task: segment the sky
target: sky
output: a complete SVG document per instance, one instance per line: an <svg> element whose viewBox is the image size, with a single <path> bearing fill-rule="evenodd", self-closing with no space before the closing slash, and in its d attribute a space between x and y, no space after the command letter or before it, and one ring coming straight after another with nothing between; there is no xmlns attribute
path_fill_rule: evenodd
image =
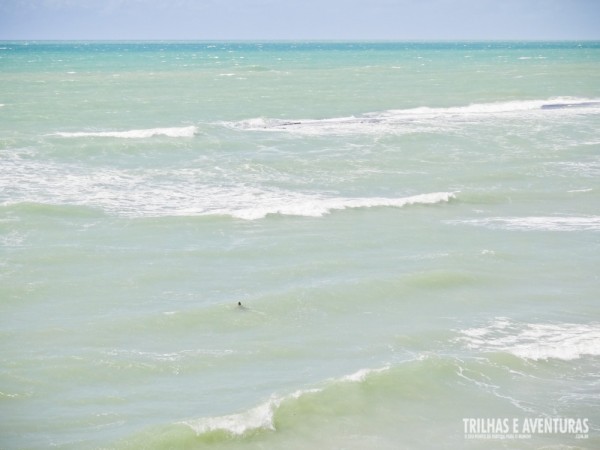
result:
<svg viewBox="0 0 600 450"><path fill-rule="evenodd" d="M0 40L600 40L600 0L0 0Z"/></svg>

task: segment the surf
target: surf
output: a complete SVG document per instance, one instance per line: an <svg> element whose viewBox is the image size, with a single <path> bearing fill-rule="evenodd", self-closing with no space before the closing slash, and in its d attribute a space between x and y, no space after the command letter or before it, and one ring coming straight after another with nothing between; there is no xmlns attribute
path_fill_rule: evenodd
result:
<svg viewBox="0 0 600 450"><path fill-rule="evenodd" d="M549 99L529 100L515 100L486 103L476 103L460 106L438 107L423 106L404 109L395 109L365 113L355 116L337 117L317 119L282 119L259 117L233 122L219 122L222 126L243 131L264 131L293 133L309 135L381 133L402 134L449 131L462 124L474 121L482 123L495 119L520 119L524 120L544 118L553 119L559 114L582 114L595 115L600 114L600 100L588 98L566 97L554 97Z"/></svg>
<svg viewBox="0 0 600 450"><path fill-rule="evenodd" d="M591 231L600 231L600 216L525 216L521 217L494 217L479 219L472 219L453 221L446 221L450 224L462 224L474 226L481 226L493 229L503 229L513 231L543 231L566 232Z"/></svg>
<svg viewBox="0 0 600 450"><path fill-rule="evenodd" d="M472 349L487 352L506 352L524 359L537 361L541 360L556 359L569 361L589 356L600 356L600 324L595 322L589 323L531 323L514 321L500 316L484 327L476 327L460 330L461 336L456 340Z"/></svg>
<svg viewBox="0 0 600 450"><path fill-rule="evenodd" d="M432 205L440 203L447 203L457 198L454 192L436 192L405 197L387 198L380 197L350 198L339 197L329 198L299 198L290 202L271 202L262 207L241 208L236 210L220 211L235 218L249 220L261 219L271 215L318 217L322 217L333 212L348 209L364 209L382 207L402 208L407 206L420 205Z"/></svg>
<svg viewBox="0 0 600 450"><path fill-rule="evenodd" d="M159 128L141 129L135 129L123 131L90 131L68 132L56 132L51 135L66 138L109 138L132 139L145 139L157 136L164 136L173 138L192 137L197 133L198 129L196 126L188 126L184 127Z"/></svg>

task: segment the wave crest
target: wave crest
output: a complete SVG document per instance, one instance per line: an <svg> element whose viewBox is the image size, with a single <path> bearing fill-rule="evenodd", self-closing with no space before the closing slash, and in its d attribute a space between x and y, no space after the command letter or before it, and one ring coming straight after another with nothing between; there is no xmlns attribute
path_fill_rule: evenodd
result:
<svg viewBox="0 0 600 450"><path fill-rule="evenodd" d="M250 410L235 414L216 417L209 417L197 420L182 422L181 424L186 425L192 429L198 436L213 432L221 431L232 435L239 436L246 434L247 432L261 429L266 430L275 430L273 422L274 412L280 404L283 399L272 398L266 402Z"/></svg>
<svg viewBox="0 0 600 450"><path fill-rule="evenodd" d="M471 124L501 117L521 120L533 117L562 117L566 114L600 114L600 99L557 97L544 100L528 100L482 103L452 107L421 107L373 112L355 116L319 119L309 119L287 120L260 117L234 122L222 122L221 125L239 130L258 131L275 131L308 135L380 133L405 134L409 133L450 131L466 123Z"/></svg>
<svg viewBox="0 0 600 450"><path fill-rule="evenodd" d="M179 137L193 137L197 132L197 127L193 126L188 126L186 127L156 128L148 129L137 129L125 131L101 131L79 132L59 132L55 133L53 135L68 138L94 137L111 138L138 139L148 138L156 136Z"/></svg>
<svg viewBox="0 0 600 450"><path fill-rule="evenodd" d="M270 199L264 206L245 207L238 209L230 209L222 212L236 218L251 220L263 218L270 214L316 217L321 217L335 210L380 207L401 207L418 204L427 205L447 202L456 198L454 193L448 192L437 192L406 197L392 198L373 197L367 198L297 198Z"/></svg>
<svg viewBox="0 0 600 450"><path fill-rule="evenodd" d="M374 369L362 369L354 373L338 379L329 380L324 387L296 391L286 396L273 396L265 402L255 407L240 413L215 417L208 417L179 423L188 426L199 436L214 433L223 432L230 435L239 436L262 430L271 431L276 431L276 414L283 408L288 406L292 408L298 407L298 401L307 400L311 397L318 397L328 390L345 383L364 383L372 376L388 371L390 366Z"/></svg>

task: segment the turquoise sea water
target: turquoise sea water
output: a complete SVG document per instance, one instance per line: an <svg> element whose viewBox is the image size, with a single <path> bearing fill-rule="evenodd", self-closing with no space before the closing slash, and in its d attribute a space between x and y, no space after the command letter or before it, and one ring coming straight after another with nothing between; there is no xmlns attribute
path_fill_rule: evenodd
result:
<svg viewBox="0 0 600 450"><path fill-rule="evenodd" d="M218 43L63 43L1 42L0 53L0 449L162 448L261 449L596 448L600 447L600 43ZM561 423L531 430L536 420Z"/></svg>

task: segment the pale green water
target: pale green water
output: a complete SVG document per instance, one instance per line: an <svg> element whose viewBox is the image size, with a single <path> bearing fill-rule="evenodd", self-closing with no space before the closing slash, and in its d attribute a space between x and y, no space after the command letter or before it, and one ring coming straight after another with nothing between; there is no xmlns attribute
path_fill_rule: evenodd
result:
<svg viewBox="0 0 600 450"><path fill-rule="evenodd" d="M600 245L600 45L596 43L296 43L4 43L0 50L0 448L350 448L595 448L600 445L600 310L598 306ZM466 437L464 418L498 418L523 423L540 418L586 419L587 433L533 432L529 438L512 439L506 431L490 440Z"/></svg>

